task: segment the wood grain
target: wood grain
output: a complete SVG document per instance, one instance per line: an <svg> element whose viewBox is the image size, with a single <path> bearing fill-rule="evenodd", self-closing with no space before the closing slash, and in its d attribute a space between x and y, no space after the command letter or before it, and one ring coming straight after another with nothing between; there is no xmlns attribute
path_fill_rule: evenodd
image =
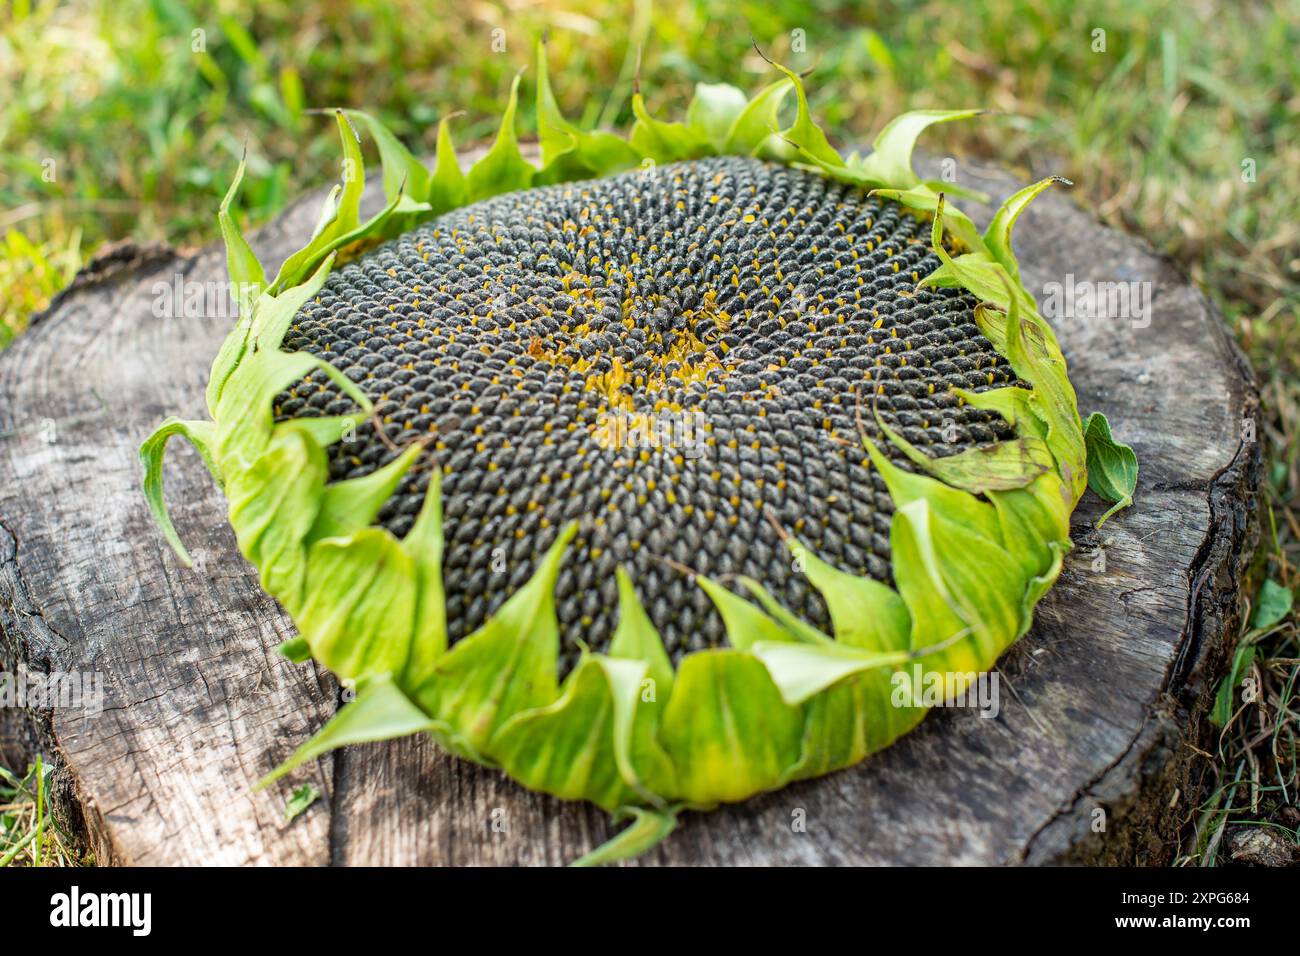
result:
<svg viewBox="0 0 1300 956"><path fill-rule="evenodd" d="M60 803L106 864L564 864L616 832L599 811L527 792L501 775L439 754L426 738L354 747L311 764L266 793L250 787L320 726L339 705L333 678L282 659L274 647L294 630L235 549L222 500L192 450L176 442L167 469L167 494L178 530L202 561L198 571L182 570L154 528L140 492L136 447L165 414L199 418L210 360L234 319L218 315L171 319L153 314L155 282L224 282L223 253L212 247L190 254L156 249L117 251L61 297L0 359L0 654L5 668L97 674L104 687L103 710L28 708L42 746L59 758ZM1240 581L1258 534L1254 502L1261 453L1242 426L1256 414L1257 397L1249 370L1204 296L1144 244L1103 227L1061 195L1048 193L1023 214L1016 237L1026 285L1037 294L1052 280L1149 281L1154 295L1149 328L1116 319L1056 322L1084 412L1102 410L1142 460L1137 505L1094 533L1090 525L1104 506L1088 494L1072 522L1077 547L1030 633L1001 660L1002 711L990 720L968 710L940 710L894 747L849 770L707 814L687 814L676 834L638 863L655 864L1164 862L1194 789L1194 744L1240 610ZM309 195L254 238L262 261L276 263L309 235L320 197ZM302 782L313 782L324 798L291 824L284 824L284 799ZM1006 174L962 167L961 182L1003 197L1016 185Z"/></svg>

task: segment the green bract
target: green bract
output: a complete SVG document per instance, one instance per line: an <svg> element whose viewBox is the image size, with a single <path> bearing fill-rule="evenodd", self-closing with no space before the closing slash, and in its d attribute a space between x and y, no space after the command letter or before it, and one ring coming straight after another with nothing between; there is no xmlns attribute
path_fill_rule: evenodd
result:
<svg viewBox="0 0 1300 956"><path fill-rule="evenodd" d="M909 695L896 707L898 679L984 672L1030 625L1034 606L1056 579L1069 548L1069 516L1087 483L1085 437L1060 348L1020 276L1009 238L1016 216L1053 178L1011 196L983 234L910 166L913 144L929 125L976 116L975 110L906 113L885 126L869 155L841 157L810 118L802 81L791 71L750 98L727 85L700 85L682 123L653 118L638 92L633 101L636 122L627 138L579 129L560 116L541 51L537 93L541 166L525 161L515 136L516 77L498 136L487 155L462 173L444 120L433 170L426 169L373 116L338 110L347 176L328 198L311 241L268 279L227 212L244 171L242 162L219 214L233 283L261 291L241 303L241 319L216 356L206 396L211 421L167 421L141 446L148 500L170 544L188 561L162 502L161 471L165 440L178 433L195 444L225 495L240 548L296 623L302 637L284 648L295 661L310 656L356 687L356 699L263 783L334 747L426 731L453 754L500 768L526 786L635 818L631 828L586 860L597 863L641 851L667 834L679 809L711 807L851 765L907 733L925 714ZM1024 384L959 396L1006 419L1016 438L932 460L881 421L880 427L916 467L905 471L863 438L896 506L889 535L894 587L838 570L790 538L791 554L826 601L834 634L823 633L786 609L756 581L744 579L733 589L697 576L723 618L730 647L688 653L675 669L626 572L619 574L620 620L607 653L587 653L560 683L554 584L574 528L561 535L532 576L475 634L448 646L437 470L413 529L401 539L375 524L377 513L423 450L418 444L367 477L330 482L325 449L341 438L350 418L274 420L274 396L320 368L368 415L373 406L361 389L317 356L280 349L295 313L317 293L339 254L394 237L429 218L498 193L603 176L642 165L730 154L751 155L803 166L896 200L933 220L932 244L943 264L921 284L966 288L982 301L975 320ZM362 155L354 123L369 130L380 149L387 206L369 221L361 221ZM797 110L792 126L778 130L778 108L793 91ZM946 228L966 251L952 256L941 241Z"/></svg>

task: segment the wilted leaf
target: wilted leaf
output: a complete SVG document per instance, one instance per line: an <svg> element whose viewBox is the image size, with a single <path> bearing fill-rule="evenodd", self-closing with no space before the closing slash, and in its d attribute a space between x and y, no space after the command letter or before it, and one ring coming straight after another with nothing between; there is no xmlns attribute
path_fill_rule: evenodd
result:
<svg viewBox="0 0 1300 956"><path fill-rule="evenodd" d="M1087 453L1088 486L1095 494L1114 505L1098 519L1096 526L1100 527L1111 515L1131 505L1138 475L1138 464L1136 456L1131 447L1113 439L1108 421L1103 413L1093 412L1084 423L1084 435Z"/></svg>
<svg viewBox="0 0 1300 956"><path fill-rule="evenodd" d="M1260 589L1251 623L1253 629L1264 630L1272 627L1286 617L1293 605L1293 595L1291 591L1270 579L1266 579Z"/></svg>

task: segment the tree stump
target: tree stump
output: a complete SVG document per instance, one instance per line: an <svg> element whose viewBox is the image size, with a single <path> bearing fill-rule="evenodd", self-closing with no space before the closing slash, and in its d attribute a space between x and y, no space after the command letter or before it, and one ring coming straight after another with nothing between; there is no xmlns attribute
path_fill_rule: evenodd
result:
<svg viewBox="0 0 1300 956"><path fill-rule="evenodd" d="M167 468L167 494L175 524L199 563L183 570L153 525L140 488L139 443L164 416L205 417L203 394L211 361L234 320L230 314L172 318L155 315L156 284L224 284L224 250L124 247L96 260L0 359L0 662L30 683L57 672L102 682L102 708L27 705L40 746L59 761L59 798L103 864L562 864L601 844L619 829L597 809L528 792L499 774L439 753L426 737L348 748L314 762L265 792L251 786L319 728L340 705L333 677L282 658L274 648L295 632L236 549L221 495L188 445L175 443ZM1196 800L1192 750L1239 623L1244 575L1258 535L1255 495L1261 468L1252 426L1259 402L1251 374L1216 312L1176 269L1142 243L1104 227L1052 190L1021 217L1015 239L1027 287L1040 295L1048 282L1148 282L1152 293L1149 328L1118 320L1054 320L1084 412L1103 411L1142 463L1136 504L1093 531L1104 504L1088 493L1072 520L1075 549L1028 635L1001 659L1002 707L993 720L969 710L936 710L915 732L854 768L705 814L686 814L677 832L638 862L666 864L1165 863ZM253 239L257 254L272 268L309 236L322 196L302 198ZM1002 172L964 170L963 184L1005 197L1018 183ZM293 788L309 781L323 798L288 824L284 802Z"/></svg>

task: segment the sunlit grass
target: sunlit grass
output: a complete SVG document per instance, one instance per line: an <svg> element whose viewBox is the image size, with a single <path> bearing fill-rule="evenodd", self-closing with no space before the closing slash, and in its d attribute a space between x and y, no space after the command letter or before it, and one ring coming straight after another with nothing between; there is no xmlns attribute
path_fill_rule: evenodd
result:
<svg viewBox="0 0 1300 956"><path fill-rule="evenodd" d="M83 865L89 861L83 858L73 837L68 834L53 811L50 788L53 771L51 766L38 757L22 777L0 766L0 868L12 866L55 867Z"/></svg>

